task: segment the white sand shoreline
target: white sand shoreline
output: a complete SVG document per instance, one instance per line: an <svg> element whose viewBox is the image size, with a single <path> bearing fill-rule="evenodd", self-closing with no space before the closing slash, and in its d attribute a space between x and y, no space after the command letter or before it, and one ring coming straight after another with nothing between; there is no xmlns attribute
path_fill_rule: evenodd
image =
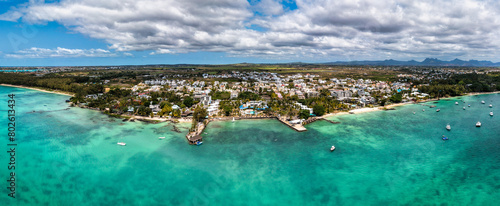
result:
<svg viewBox="0 0 500 206"><path fill-rule="evenodd" d="M412 104L419 104L434 101L438 101L444 99L457 98L461 97L460 95L455 97L446 97L438 99L429 99L424 101L416 102L412 102L400 103L377 107L368 107L350 110L346 112L336 112L323 115L322 118L326 118L330 117L351 114L359 114L378 111L383 111L386 109ZM180 123L190 123L191 121L190 119L178 118L180 119L163 118L155 117L153 118L149 117L135 116L135 115L130 117L134 119L150 120L163 122L170 121L176 121ZM72 94L64 93L60 91L51 91L38 88L24 86L16 85L4 84L0 84L0 86L14 87L28 89L36 90L42 92L58 94L68 96L73 96ZM479 92L467 93L462 96L472 96L476 95L495 94L500 94L500 90L495 92ZM227 120L216 120L219 121L229 121Z"/></svg>
<svg viewBox="0 0 500 206"><path fill-rule="evenodd" d="M74 95L67 93L65 93L61 91L51 91L43 89L32 87L22 86L18 85L4 84L0 84L0 86L13 87L19 88L28 89L34 90L47 93L59 94L62 95L69 96L73 97Z"/></svg>

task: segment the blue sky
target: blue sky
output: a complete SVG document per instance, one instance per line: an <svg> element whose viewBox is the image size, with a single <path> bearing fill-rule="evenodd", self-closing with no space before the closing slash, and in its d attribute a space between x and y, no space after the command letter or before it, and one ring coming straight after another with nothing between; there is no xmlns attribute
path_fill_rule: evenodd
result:
<svg viewBox="0 0 500 206"><path fill-rule="evenodd" d="M414 2L399 0L388 1L352 0L109 0L105 1L91 0L72 1L64 0L55 1L43 0L22 1L0 0L0 66L54 66L109 65L172 64L223 64L247 62L255 63L316 62L395 59L402 60L421 60L427 57L435 57L446 60L455 58L500 61L499 49L500 45L500 3L496 1L468 0L460 1L439 1L425 0Z"/></svg>

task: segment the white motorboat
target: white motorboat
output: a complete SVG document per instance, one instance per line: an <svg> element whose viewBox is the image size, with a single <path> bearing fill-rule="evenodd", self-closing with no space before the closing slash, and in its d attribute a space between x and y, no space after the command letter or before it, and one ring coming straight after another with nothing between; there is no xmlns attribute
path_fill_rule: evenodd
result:
<svg viewBox="0 0 500 206"><path fill-rule="evenodd" d="M470 104L467 106L470 107Z"/></svg>
<svg viewBox="0 0 500 206"><path fill-rule="evenodd" d="M481 127L481 123L479 121L476 123L476 127Z"/></svg>
<svg viewBox="0 0 500 206"><path fill-rule="evenodd" d="M451 128L450 124L447 124L446 128L447 130L451 130Z"/></svg>
<svg viewBox="0 0 500 206"><path fill-rule="evenodd" d="M436 112L439 112L440 110L441 109L437 109Z"/></svg>
<svg viewBox="0 0 500 206"><path fill-rule="evenodd" d="M486 104L485 103L484 99L483 101L481 101L482 104Z"/></svg>
<svg viewBox="0 0 500 206"><path fill-rule="evenodd" d="M425 109L421 110L424 112L425 112Z"/></svg>
<svg viewBox="0 0 500 206"><path fill-rule="evenodd" d="M493 117L493 112L492 111L489 113L491 117L492 115Z"/></svg>
<svg viewBox="0 0 500 206"><path fill-rule="evenodd" d="M490 104L489 107L492 108L492 104Z"/></svg>
<svg viewBox="0 0 500 206"><path fill-rule="evenodd" d="M458 105L458 102L455 102L455 105Z"/></svg>
<svg viewBox="0 0 500 206"><path fill-rule="evenodd" d="M232 120L234 123L235 119L234 116Z"/></svg>
<svg viewBox="0 0 500 206"><path fill-rule="evenodd" d="M467 108L463 107L463 111L464 110Z"/></svg>
<svg viewBox="0 0 500 206"><path fill-rule="evenodd" d="M332 145L331 149L329 150L332 152L336 149L335 146Z"/></svg>
<svg viewBox="0 0 500 206"><path fill-rule="evenodd" d="M165 139L165 137L159 137L159 139Z"/></svg>
<svg viewBox="0 0 500 206"><path fill-rule="evenodd" d="M119 142L116 144L123 146L125 146L127 144L123 142Z"/></svg>

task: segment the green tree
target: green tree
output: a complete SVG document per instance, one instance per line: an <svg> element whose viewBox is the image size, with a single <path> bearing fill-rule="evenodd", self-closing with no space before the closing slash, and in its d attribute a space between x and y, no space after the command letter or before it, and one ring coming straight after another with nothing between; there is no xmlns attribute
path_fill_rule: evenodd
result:
<svg viewBox="0 0 500 206"><path fill-rule="evenodd" d="M197 106L194 111L193 115L193 119L194 119L198 122L203 121L206 117L208 114L207 110L201 106Z"/></svg>
<svg viewBox="0 0 500 206"><path fill-rule="evenodd" d="M191 107L194 103L194 102L193 98L189 97L187 97L183 100L183 104L187 107Z"/></svg>
<svg viewBox="0 0 500 206"><path fill-rule="evenodd" d="M138 108L137 113L137 114L143 116L147 116L151 113L151 109L148 107L144 107L146 106L142 105Z"/></svg>
<svg viewBox="0 0 500 206"><path fill-rule="evenodd" d="M317 105L314 105L313 109L313 113L318 116L321 116L325 114L325 109L323 105L315 104Z"/></svg>
<svg viewBox="0 0 500 206"><path fill-rule="evenodd" d="M401 93L397 93L393 95L388 99L392 102L395 103L400 103L402 100L402 95Z"/></svg>
<svg viewBox="0 0 500 206"><path fill-rule="evenodd" d="M300 110L299 117L299 119L308 119L310 116L310 111L308 110Z"/></svg>

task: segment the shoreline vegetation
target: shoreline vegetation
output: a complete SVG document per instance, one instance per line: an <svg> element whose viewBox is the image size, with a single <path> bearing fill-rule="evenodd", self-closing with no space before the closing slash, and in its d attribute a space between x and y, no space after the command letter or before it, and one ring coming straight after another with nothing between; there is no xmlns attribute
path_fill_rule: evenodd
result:
<svg viewBox="0 0 500 206"><path fill-rule="evenodd" d="M347 111L341 111L325 114L318 118L326 118L336 116L367 113L371 112L389 110L402 106L413 104L417 104L441 100L446 99L455 98L463 96L469 96L491 94L496 94L500 93L500 91L493 92L474 92L466 93L460 96L438 98L434 98L425 100L421 100L417 102L413 102L397 103L383 106L373 107L367 107L354 109ZM108 114L109 116L126 120L135 120L153 123L165 122L170 121L176 123L191 123L193 119L189 118L179 118L149 117L134 115L120 115ZM31 87L18 85L4 84L0 84L0 86L12 87L35 90L42 92L63 95L72 97L75 95L70 93L57 90L50 90L43 88ZM212 118L211 121L232 121L233 115L228 117L220 118ZM269 116L270 117L252 118L248 118L249 119L268 119L277 118ZM247 119L238 116L234 116L234 118L241 119ZM83 108L92 110L101 111L91 108Z"/></svg>

